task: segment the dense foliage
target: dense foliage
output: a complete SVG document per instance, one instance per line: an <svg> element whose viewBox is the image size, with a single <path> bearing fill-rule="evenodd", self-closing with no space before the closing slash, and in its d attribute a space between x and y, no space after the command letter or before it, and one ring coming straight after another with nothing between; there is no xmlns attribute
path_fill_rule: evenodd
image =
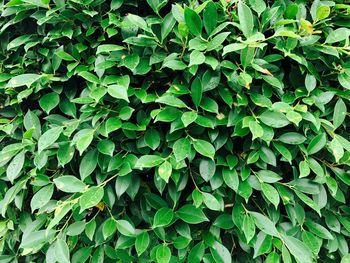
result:
<svg viewBox="0 0 350 263"><path fill-rule="evenodd" d="M277 1L249 0L243 1L87 0L1 0L0 8L0 262L159 262L301 262L350 262L348 243L350 234L350 136L350 120L347 109L350 105L350 5L342 1L281 0Z"/></svg>

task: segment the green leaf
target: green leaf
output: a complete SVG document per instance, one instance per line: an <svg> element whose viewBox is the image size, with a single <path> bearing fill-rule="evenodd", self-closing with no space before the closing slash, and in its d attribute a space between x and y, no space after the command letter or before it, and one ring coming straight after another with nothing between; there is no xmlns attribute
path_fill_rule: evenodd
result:
<svg viewBox="0 0 350 263"><path fill-rule="evenodd" d="M160 136L158 131L154 129L150 129L146 131L144 139L146 145L150 147L153 151L154 150L160 145Z"/></svg>
<svg viewBox="0 0 350 263"><path fill-rule="evenodd" d="M205 246L203 242L200 242L194 246L193 247L190 252L188 256L188 261L191 262L195 263L199 263L201 262L204 255L205 250Z"/></svg>
<svg viewBox="0 0 350 263"><path fill-rule="evenodd" d="M204 9L203 16L203 21L206 32L209 34L214 30L217 24L217 16L218 18L217 9L215 3L210 1L206 6Z"/></svg>
<svg viewBox="0 0 350 263"><path fill-rule="evenodd" d="M200 65L204 63L205 62L205 58L206 58L204 54L201 52L197 50L194 50L190 55L190 60L189 67L193 66L194 65Z"/></svg>
<svg viewBox="0 0 350 263"><path fill-rule="evenodd" d="M191 149L191 144L189 139L187 138L181 138L174 143L173 148L173 152L176 160L179 162L183 160L187 157L189 156Z"/></svg>
<svg viewBox="0 0 350 263"><path fill-rule="evenodd" d="M309 93L315 89L317 84L316 79L313 75L309 74L307 74L305 80L305 86L307 90Z"/></svg>
<svg viewBox="0 0 350 263"><path fill-rule="evenodd" d="M222 171L223 179L226 185L228 186L236 192L237 192L239 184L239 180L237 172L235 169L231 170L224 168Z"/></svg>
<svg viewBox="0 0 350 263"><path fill-rule="evenodd" d="M235 43L227 45L226 45L223 50L223 56L229 53L230 53L241 50L247 47L247 45L242 43Z"/></svg>
<svg viewBox="0 0 350 263"><path fill-rule="evenodd" d="M63 127L55 127L48 130L39 138L38 143L38 151L39 153L43 151L45 149L49 147L56 142L63 130Z"/></svg>
<svg viewBox="0 0 350 263"><path fill-rule="evenodd" d="M316 17L317 20L323 20L327 18L328 16L329 18L330 12L330 7L326 5L322 5L317 8Z"/></svg>
<svg viewBox="0 0 350 263"><path fill-rule="evenodd" d="M154 217L153 223L153 227L161 227L168 226L172 221L174 216L174 212L171 209L164 207L157 211Z"/></svg>
<svg viewBox="0 0 350 263"><path fill-rule="evenodd" d="M131 237L135 237L136 233L136 230L133 225L131 225L128 221L124 220L118 220L116 221L117 225L117 228L120 233L125 236Z"/></svg>
<svg viewBox="0 0 350 263"><path fill-rule="evenodd" d="M223 209L221 205L217 199L211 194L203 192L202 191L203 201L207 208L209 208L211 210L218 211L222 211Z"/></svg>
<svg viewBox="0 0 350 263"><path fill-rule="evenodd" d="M264 133L264 131L262 127L255 121L251 121L250 123L249 121L249 128L253 136L252 140L256 140L254 139L259 138L263 137Z"/></svg>
<svg viewBox="0 0 350 263"><path fill-rule="evenodd" d="M157 102L163 104L164 104L178 108L185 108L187 107L185 103L178 98L174 96L170 95L163 95L163 96L159 98L154 102Z"/></svg>
<svg viewBox="0 0 350 263"><path fill-rule="evenodd" d="M306 263L314 261L312 255L310 251L306 246L306 245L299 240L291 236L289 236L283 235L282 238L283 241L290 252L296 259L297 261L301 263Z"/></svg>
<svg viewBox="0 0 350 263"><path fill-rule="evenodd" d="M302 135L298 133L294 132L288 132L283 134L277 139L280 141L287 144L296 145L303 144L301 143L305 142L306 138Z"/></svg>
<svg viewBox="0 0 350 263"><path fill-rule="evenodd" d="M161 25L161 41L163 42L165 39L171 32L176 23L176 21L172 14L173 13L168 13L165 17Z"/></svg>
<svg viewBox="0 0 350 263"><path fill-rule="evenodd" d="M176 214L180 219L189 224L198 224L204 222L209 221L201 209L194 207L196 206L190 205L183 205L176 213Z"/></svg>
<svg viewBox="0 0 350 263"><path fill-rule="evenodd" d="M169 178L171 177L172 171L172 166L170 162L166 161L165 160L158 168L158 173L161 178L167 183L169 182Z"/></svg>
<svg viewBox="0 0 350 263"><path fill-rule="evenodd" d="M190 112L184 112L182 116L181 115L181 120L183 123L185 127L186 127L192 123L196 120L198 115L197 113L193 111L188 111Z"/></svg>
<svg viewBox="0 0 350 263"><path fill-rule="evenodd" d="M149 234L145 231L144 231L136 237L135 244L135 248L138 255L139 256L144 253L147 249L149 245L150 241L150 239Z"/></svg>
<svg viewBox="0 0 350 263"><path fill-rule="evenodd" d="M125 101L129 102L128 93L128 89L129 88L121 85L115 85L117 84L108 86L107 90L108 94L109 94L113 97L119 99L125 100Z"/></svg>
<svg viewBox="0 0 350 263"><path fill-rule="evenodd" d="M53 180L57 188L64 192L69 193L83 192L85 190L86 186L84 183L77 178L73 176L61 176Z"/></svg>
<svg viewBox="0 0 350 263"><path fill-rule="evenodd" d="M347 110L347 109L346 105L342 99L339 99L336 104L334 108L333 117L333 121L334 129L336 129L343 124L344 121L346 116Z"/></svg>
<svg viewBox="0 0 350 263"><path fill-rule="evenodd" d="M276 228L275 225L270 219L263 215L259 213L255 212L249 212L249 213L254 219L256 226L262 231L267 234L272 236L279 237L279 233Z"/></svg>
<svg viewBox="0 0 350 263"><path fill-rule="evenodd" d="M164 159L161 157L157 155L143 155L145 156L141 156L137 161L135 165L136 168L140 169L145 168L149 168L160 165L160 164L164 162Z"/></svg>
<svg viewBox="0 0 350 263"><path fill-rule="evenodd" d="M80 211L83 211L89 208L96 206L102 199L104 195L104 189L101 187L91 187L85 192L83 194L79 199Z"/></svg>
<svg viewBox="0 0 350 263"><path fill-rule="evenodd" d="M259 117L260 120L265 124L273 128L282 128L288 125L289 125L289 121L284 114L278 112L270 111L264 111Z"/></svg>
<svg viewBox="0 0 350 263"><path fill-rule="evenodd" d="M124 47L122 46L117 45L113 44L102 44L97 47L97 50L96 55L103 53L109 53L115 51L119 51L124 49Z"/></svg>
<svg viewBox="0 0 350 263"><path fill-rule="evenodd" d="M321 216L320 208L319 207L313 200L303 193L297 190L294 190L295 194L307 205L314 210Z"/></svg>
<svg viewBox="0 0 350 263"><path fill-rule="evenodd" d="M309 144L307 148L307 151L309 155L314 154L320 151L326 145L327 141L326 134L324 133L322 133L316 136L315 136Z"/></svg>
<svg viewBox="0 0 350 263"><path fill-rule="evenodd" d="M199 139L195 139L194 141L193 139L193 145L196 151L202 155L208 157L212 159L214 159L215 152L215 148L208 142L204 140Z"/></svg>
<svg viewBox="0 0 350 263"><path fill-rule="evenodd" d="M35 210L45 206L50 200L53 194L54 187L52 186L54 185L49 185L42 188L37 192L35 194L32 198L30 204L32 211L36 211Z"/></svg>
<svg viewBox="0 0 350 263"><path fill-rule="evenodd" d="M60 263L70 263L70 259L69 250L67 243L63 240L61 239L57 239L57 242L56 240L54 248L55 250L55 254L56 260Z"/></svg>
<svg viewBox="0 0 350 263"><path fill-rule="evenodd" d="M34 74L23 74L11 78L7 84L6 87L16 87L25 86L29 87L35 82L42 78L42 75Z"/></svg>
<svg viewBox="0 0 350 263"><path fill-rule="evenodd" d="M186 24L189 29L189 30L194 36L198 36L201 35L202 29L202 21L200 17L196 12L191 9L186 7L184 11L184 17Z"/></svg>
<svg viewBox="0 0 350 263"><path fill-rule="evenodd" d="M227 248L223 245L217 241L214 241L213 247L210 250L215 262L230 263L232 262L232 259L231 254Z"/></svg>
<svg viewBox="0 0 350 263"><path fill-rule="evenodd" d="M102 140L98 142L97 147L98 151L103 154L111 156L113 156L114 148L115 150L115 145L113 141L109 140Z"/></svg>
<svg viewBox="0 0 350 263"><path fill-rule="evenodd" d="M350 35L350 30L346 28L339 28L330 32L326 39L325 43L330 44L343 41L349 37Z"/></svg>
<svg viewBox="0 0 350 263"><path fill-rule="evenodd" d="M244 234L247 242L246 242L247 244L251 241L255 234L255 225L254 221L252 217L248 215L247 215L245 216L244 216L242 228Z"/></svg>
<svg viewBox="0 0 350 263"><path fill-rule="evenodd" d="M9 180L13 183L15 179L19 176L22 169L24 165L25 159L25 151L22 151L16 155L9 164L6 170L6 175Z"/></svg>
<svg viewBox="0 0 350 263"><path fill-rule="evenodd" d="M197 76L193 81L191 87L192 100L194 104L198 107L200 104L202 97L203 90L201 81Z"/></svg>
<svg viewBox="0 0 350 263"><path fill-rule="evenodd" d="M344 154L344 150L342 144L340 142L337 138L335 138L330 142L329 147L334 157L336 162L338 163L341 158L342 158Z"/></svg>
<svg viewBox="0 0 350 263"><path fill-rule="evenodd" d="M114 234L117 229L117 223L115 219L113 218L108 218L103 224L102 232L104 239L106 239L112 235Z"/></svg>
<svg viewBox="0 0 350 263"><path fill-rule="evenodd" d="M163 245L159 245L156 252L156 262L159 263L169 263L171 258L171 251L169 247L168 248L165 244Z"/></svg>
<svg viewBox="0 0 350 263"><path fill-rule="evenodd" d="M327 239L332 240L334 239L332 235L326 228L319 224L312 221L306 221L305 224L310 231L311 232L323 239Z"/></svg>
<svg viewBox="0 0 350 263"><path fill-rule="evenodd" d="M253 15L249 7L242 1L241 0L238 4L238 16L240 24L240 27L243 33L246 38L250 37L253 33L254 26L254 22Z"/></svg>
<svg viewBox="0 0 350 263"><path fill-rule="evenodd" d="M58 94L54 92L51 92L41 97L40 101L39 99L39 104L42 109L48 114L49 114L51 110L55 108L59 103L60 99Z"/></svg>
<svg viewBox="0 0 350 263"><path fill-rule="evenodd" d="M279 181L283 178L281 176L274 172L269 170L261 170L257 172L257 175L260 180L266 183L274 183Z"/></svg>
<svg viewBox="0 0 350 263"><path fill-rule="evenodd" d="M94 170L95 170L97 165L97 161L98 155L96 150L92 150L85 154L85 155L82 160L79 167L79 172L81 180L84 181L85 178L92 174Z"/></svg>
<svg viewBox="0 0 350 263"><path fill-rule="evenodd" d="M274 205L277 210L280 201L279 194L275 188L271 185L270 184L262 183L261 186L262 191L265 197Z"/></svg>

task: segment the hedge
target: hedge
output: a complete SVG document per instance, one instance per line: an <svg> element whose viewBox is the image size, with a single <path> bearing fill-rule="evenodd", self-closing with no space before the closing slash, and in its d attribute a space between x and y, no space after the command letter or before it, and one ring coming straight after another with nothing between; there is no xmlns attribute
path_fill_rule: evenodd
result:
<svg viewBox="0 0 350 263"><path fill-rule="evenodd" d="M347 110L350 105L350 5L343 1L186 0L182 1L151 0L1 0L0 8L0 262L45 262L49 263L118 262L206 262L300 262L350 262L349 246L350 224L350 118Z"/></svg>

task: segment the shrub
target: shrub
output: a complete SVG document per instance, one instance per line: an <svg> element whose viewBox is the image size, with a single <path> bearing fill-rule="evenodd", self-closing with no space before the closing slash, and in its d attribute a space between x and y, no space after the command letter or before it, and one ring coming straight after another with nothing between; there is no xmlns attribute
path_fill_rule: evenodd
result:
<svg viewBox="0 0 350 263"><path fill-rule="evenodd" d="M350 6L338 1L274 1L252 0L243 1L91 0L7 0L0 3L0 92L0 201L0 262L192 262L294 262L307 263L316 261L349 262L348 245L350 230L349 188L350 182L350 154L348 105L350 97L349 27L350 23Z"/></svg>

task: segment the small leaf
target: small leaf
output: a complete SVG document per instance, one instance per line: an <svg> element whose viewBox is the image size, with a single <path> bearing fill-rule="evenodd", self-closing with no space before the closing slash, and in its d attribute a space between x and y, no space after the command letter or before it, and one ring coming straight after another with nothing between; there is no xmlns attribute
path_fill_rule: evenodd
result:
<svg viewBox="0 0 350 263"><path fill-rule="evenodd" d="M265 197L274 205L276 209L278 209L278 205L280 201L279 194L275 188L271 185L270 184L262 183L261 186L262 191Z"/></svg>
<svg viewBox="0 0 350 263"><path fill-rule="evenodd" d="M209 221L201 209L194 207L196 206L190 205L183 205L176 213L176 214L180 219L189 224L198 224L204 222Z"/></svg>
<svg viewBox="0 0 350 263"><path fill-rule="evenodd" d="M292 255L296 258L298 262L303 263L308 263L313 261L312 255L310 251L306 246L306 245L299 240L291 236L289 236L283 235L282 238L286 246Z"/></svg>
<svg viewBox="0 0 350 263"><path fill-rule="evenodd" d="M347 110L347 109L346 105L342 99L339 99L336 104L334 110L333 117L333 121L334 129L337 129L344 121L346 116Z"/></svg>
<svg viewBox="0 0 350 263"><path fill-rule="evenodd" d="M217 15L218 17L216 5L212 2L210 0L204 9L203 16L203 20L205 29L208 34L212 34L211 33L215 28L217 24Z"/></svg>
<svg viewBox="0 0 350 263"><path fill-rule="evenodd" d="M51 110L55 108L59 103L60 99L58 94L54 92L51 92L41 97L40 101L39 99L39 104L42 109L48 114L49 114Z"/></svg>
<svg viewBox="0 0 350 263"><path fill-rule="evenodd" d="M186 7L184 11L184 16L187 27L188 25L189 30L194 36L198 36L201 35L202 29L202 23L201 19L197 13L191 9Z"/></svg>
<svg viewBox="0 0 350 263"><path fill-rule="evenodd" d="M169 263L171 258L171 252L170 248L169 248L165 245L159 245L156 252L156 262L159 263Z"/></svg>
<svg viewBox="0 0 350 263"><path fill-rule="evenodd" d="M79 200L80 208L81 206L80 211L83 211L89 208L96 206L102 199L104 195L104 189L101 187L93 187L83 193Z"/></svg>
<svg viewBox="0 0 350 263"><path fill-rule="evenodd" d="M270 219L263 215L259 213L255 212L249 212L250 215L254 218L256 226L262 231L267 234L272 236L279 237L279 234L275 226L275 225Z"/></svg>
<svg viewBox="0 0 350 263"><path fill-rule="evenodd" d="M327 133L321 133L313 138L313 139L309 144L307 148L307 151L309 155L314 154L321 150L325 146L327 141L326 134Z"/></svg>
<svg viewBox="0 0 350 263"><path fill-rule="evenodd" d="M115 219L113 218L108 218L103 224L102 232L104 239L107 239L109 237L114 234L114 233L117 229L117 223Z"/></svg>
<svg viewBox="0 0 350 263"><path fill-rule="evenodd" d="M84 183L74 176L61 176L53 180L57 188L64 192L69 193L83 192L85 190L86 186Z"/></svg>
<svg viewBox="0 0 350 263"><path fill-rule="evenodd" d="M250 123L249 121L249 128L253 136L252 140L256 140L254 139L259 138L263 137L264 133L264 131L262 127L255 121L251 121Z"/></svg>
<svg viewBox="0 0 350 263"><path fill-rule="evenodd" d="M6 87L16 87L25 86L29 87L35 82L41 78L42 78L42 75L34 74L23 74L11 78L7 84Z"/></svg>
<svg viewBox="0 0 350 263"><path fill-rule="evenodd" d="M53 185L49 185L42 188L37 192L35 194L32 198L30 204L32 211L33 211L42 207L46 205L50 200L53 194L54 187L53 186Z"/></svg>
<svg viewBox="0 0 350 263"><path fill-rule="evenodd" d="M181 120L183 123L185 127L186 127L192 123L196 120L198 115L197 113L193 111L188 111L190 112L184 112L182 116L181 115Z"/></svg>
<svg viewBox="0 0 350 263"><path fill-rule="evenodd" d="M122 99L128 102L129 102L127 91L128 91L128 87L127 87L120 85L115 85L117 84L108 86L107 92L113 97L118 99Z"/></svg>
<svg viewBox="0 0 350 263"><path fill-rule="evenodd" d="M286 117L286 116L281 113L272 111L265 111L264 113L259 116L259 119L265 124L273 128L281 128L286 126L289 124L289 120Z"/></svg>
<svg viewBox="0 0 350 263"><path fill-rule="evenodd" d="M183 160L187 157L189 156L191 149L191 144L188 138L181 138L174 143L173 148L174 155L177 162L179 162Z"/></svg>
<svg viewBox="0 0 350 263"><path fill-rule="evenodd" d="M135 237L136 233L136 231L134 227L128 221L124 220L118 220L116 221L117 225L117 228L120 233L125 236L131 237Z"/></svg>
<svg viewBox="0 0 350 263"><path fill-rule="evenodd" d="M234 169L230 170L225 168L222 171L223 179L226 185L228 186L236 192L237 192L239 184L239 178L236 170Z"/></svg>
<svg viewBox="0 0 350 263"><path fill-rule="evenodd" d="M136 168L140 169L145 168L149 168L160 165L160 164L164 162L164 159L161 157L157 155L142 155L137 161L135 165Z"/></svg>
<svg viewBox="0 0 350 263"><path fill-rule="evenodd" d="M202 97L202 85L201 81L197 76L192 83L191 88L192 100L194 104L198 107L200 104Z"/></svg>
<svg viewBox="0 0 350 263"><path fill-rule="evenodd" d="M246 238L247 243L247 245L254 236L255 234L255 225L254 221L252 217L248 215L244 216L242 228L244 234Z"/></svg>
<svg viewBox="0 0 350 263"><path fill-rule="evenodd" d="M63 127L56 127L48 130L39 138L38 143L38 151L39 153L50 146L54 143L56 142L63 130Z"/></svg>
<svg viewBox="0 0 350 263"><path fill-rule="evenodd" d="M171 177L172 171L172 166L170 162L166 161L165 160L158 168L158 173L161 178L167 183L169 182L169 178Z"/></svg>
<svg viewBox="0 0 350 263"><path fill-rule="evenodd" d="M136 237L135 244L135 248L138 256L139 256L144 253L147 249L149 245L150 241L149 234L145 231L144 231Z"/></svg>
<svg viewBox="0 0 350 263"><path fill-rule="evenodd" d="M153 223L153 227L162 227L167 226L171 223L174 216L174 212L171 209L164 207L160 209L159 209L156 214L155 214Z"/></svg>
<svg viewBox="0 0 350 263"><path fill-rule="evenodd" d="M13 183L15 179L19 176L24 164L25 160L25 151L22 151L16 155L9 164L6 170L6 175L9 180Z"/></svg>
<svg viewBox="0 0 350 263"><path fill-rule="evenodd" d="M294 145L298 145L303 143L306 139L304 136L298 133L294 132L288 132L283 134L277 139L284 143Z"/></svg>
<svg viewBox="0 0 350 263"><path fill-rule="evenodd" d="M254 24L253 15L250 9L243 1L239 1L238 6L238 16L240 24L241 29L243 33L246 38L250 37L253 33Z"/></svg>
<svg viewBox="0 0 350 263"><path fill-rule="evenodd" d="M64 240L60 239L57 239L57 240L54 247L55 247L55 254L56 260L60 263L70 263L69 249L67 244Z"/></svg>
<svg viewBox="0 0 350 263"><path fill-rule="evenodd" d="M212 159L214 159L215 152L215 148L208 142L204 140L198 139L197 139L193 141L193 145L196 151L202 155L208 157Z"/></svg>

